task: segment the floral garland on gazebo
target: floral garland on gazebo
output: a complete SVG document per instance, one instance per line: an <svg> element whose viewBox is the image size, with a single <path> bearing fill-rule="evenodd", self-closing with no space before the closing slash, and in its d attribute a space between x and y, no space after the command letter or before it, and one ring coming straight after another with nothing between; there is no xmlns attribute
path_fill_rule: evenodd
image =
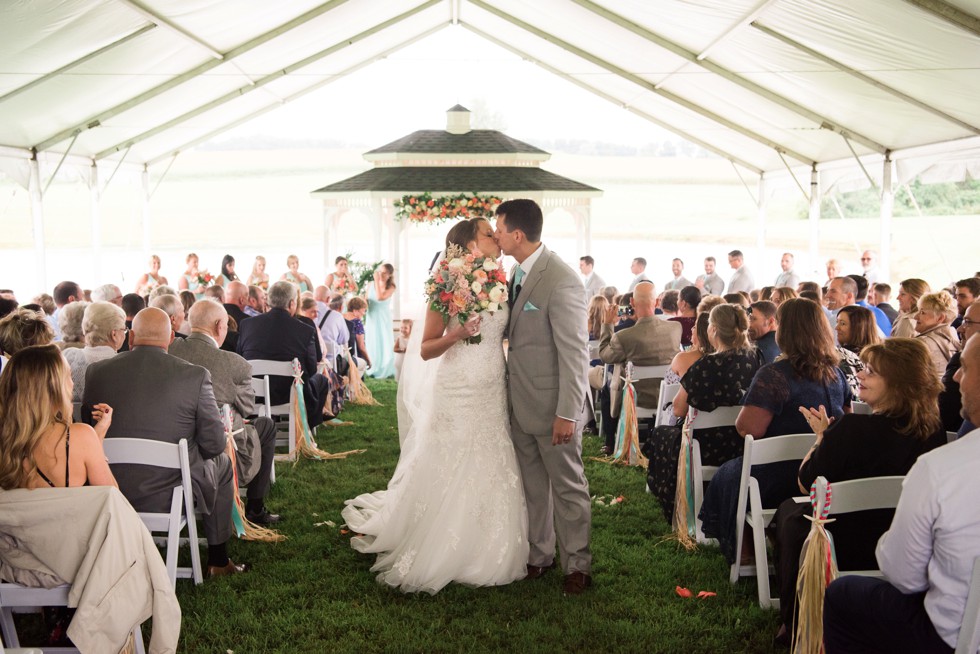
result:
<svg viewBox="0 0 980 654"><path fill-rule="evenodd" d="M480 195L476 193L464 193L433 198L430 192L406 195L393 203L396 210L395 216L396 220L407 220L412 222L436 224L452 220L481 217L491 218L502 200L496 196Z"/></svg>

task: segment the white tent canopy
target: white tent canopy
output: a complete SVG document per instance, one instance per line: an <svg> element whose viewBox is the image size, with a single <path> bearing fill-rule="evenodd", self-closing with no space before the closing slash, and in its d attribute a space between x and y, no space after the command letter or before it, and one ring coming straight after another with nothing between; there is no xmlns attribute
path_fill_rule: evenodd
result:
<svg viewBox="0 0 980 654"><path fill-rule="evenodd" d="M35 154L59 166L65 154L69 163L151 166L164 166L177 153L363 67L454 23L731 161L740 173L761 184L796 183L816 207L822 170L837 178L844 166L882 188L883 219L889 217L892 185L937 164L942 175L959 175L974 166L980 151L980 6L979 0L528 0L234 0L35 0L5 5L0 30L0 168L31 189L39 206L44 192ZM764 216L765 188L756 195ZM35 222L44 217L38 205Z"/></svg>

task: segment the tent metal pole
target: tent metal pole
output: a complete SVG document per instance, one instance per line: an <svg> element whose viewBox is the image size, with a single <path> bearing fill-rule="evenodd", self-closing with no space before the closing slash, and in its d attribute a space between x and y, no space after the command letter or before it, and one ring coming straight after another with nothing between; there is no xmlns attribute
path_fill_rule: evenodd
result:
<svg viewBox="0 0 980 654"><path fill-rule="evenodd" d="M33 236L35 252L36 278L39 282L42 289L49 288L47 278L46 253L44 227L43 194L41 187L41 181L39 165L36 151L29 161L29 188L33 229Z"/></svg>
<svg viewBox="0 0 980 654"><path fill-rule="evenodd" d="M101 284L103 279L102 274L102 264L101 211L101 196L97 163L93 161L90 168L89 183L93 263L92 271L93 277L93 284Z"/></svg>
<svg viewBox="0 0 980 654"><path fill-rule="evenodd" d="M811 170L809 205L809 210L808 214L810 230L810 259L814 267L817 267L820 255L819 245L820 231L820 201L821 197L820 190L820 174L815 165Z"/></svg>
<svg viewBox="0 0 980 654"><path fill-rule="evenodd" d="M789 174L807 202L811 202L811 197L807 193L794 173L782 153L778 153L780 158ZM813 164L812 168L816 170L816 164ZM811 188L812 190L812 183Z"/></svg>
<svg viewBox="0 0 980 654"><path fill-rule="evenodd" d="M104 193L114 178L119 169L131 151L131 147L126 149L122 156L117 163L102 189L102 193Z"/></svg>
<svg viewBox="0 0 980 654"><path fill-rule="evenodd" d="M932 229L925 230L929 235L934 248L944 267L949 278L955 280L955 275L950 266L947 259L944 255L943 248L940 247L936 239L936 230ZM923 218L924 216L920 206L916 199L908 181L900 187L905 190L919 218Z"/></svg>
<svg viewBox="0 0 980 654"><path fill-rule="evenodd" d="M940 0L905 0L911 4L969 32L975 35L980 35L980 18L975 17L947 3Z"/></svg>
<svg viewBox="0 0 980 654"><path fill-rule="evenodd" d="M764 175L760 175L758 179L757 188L757 192L758 198L756 203L757 207L757 261L763 261L765 256L767 229L767 210L768 200Z"/></svg>
<svg viewBox="0 0 980 654"><path fill-rule="evenodd" d="M154 186L152 190L149 194L148 199L151 199L156 192L166 176L169 172L175 161L180 152L174 152L168 164Z"/></svg>
<svg viewBox="0 0 980 654"><path fill-rule="evenodd" d="M68 147L62 155L52 174L42 190L42 196L46 194L49 188L69 154L77 139L80 133L76 133L73 137Z"/></svg>
<svg viewBox="0 0 980 654"><path fill-rule="evenodd" d="M894 165L889 152L883 163L881 195L880 220L880 245L879 256L881 276L883 280L889 279L890 268L891 235L894 201L894 188L893 183Z"/></svg>
<svg viewBox="0 0 980 654"><path fill-rule="evenodd" d="M148 167L144 166L141 176L142 196L142 246L144 258L149 258L151 247L151 223L150 201L152 194L150 188Z"/></svg>
<svg viewBox="0 0 980 654"><path fill-rule="evenodd" d="M879 190L876 182L870 174L857 154L849 140L845 137L843 137L845 142L862 172L868 180L872 188Z"/></svg>
<svg viewBox="0 0 980 654"><path fill-rule="evenodd" d="M134 11L153 23L177 36L177 37L207 53L211 57L218 60L224 60L224 55L195 35L164 17L158 13L151 10L136 0L115 0L127 6Z"/></svg>
<svg viewBox="0 0 980 654"><path fill-rule="evenodd" d="M752 199L753 203L758 206L759 202L759 198L754 194L736 165L732 162L733 169L743 185L743 186ZM763 173L757 173L761 179Z"/></svg>

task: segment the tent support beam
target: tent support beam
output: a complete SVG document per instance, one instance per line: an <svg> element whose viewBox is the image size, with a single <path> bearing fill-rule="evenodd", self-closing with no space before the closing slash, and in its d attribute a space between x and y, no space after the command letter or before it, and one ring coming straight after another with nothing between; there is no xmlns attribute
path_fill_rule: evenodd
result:
<svg viewBox="0 0 980 654"><path fill-rule="evenodd" d="M821 127L852 138L871 150L884 153L887 148L883 145L864 135L858 134L849 129L836 124L828 118L814 111L745 78L717 64L706 60L704 56L696 54L669 40L640 26L633 22L588 0L572 0L577 4L600 16L616 25L629 31L684 59L689 63L695 65L724 79L806 119ZM666 77L655 84L657 88L662 90Z"/></svg>
<svg viewBox="0 0 980 654"><path fill-rule="evenodd" d="M905 1L919 8L951 23L975 35L980 36L980 19L968 14L953 6L940 0L907 0Z"/></svg>
<svg viewBox="0 0 980 654"><path fill-rule="evenodd" d="M805 199L808 203L812 200L797 178L789 164L780 152L780 158L784 166ZM814 164L812 168L816 169L816 164ZM811 184L811 190L812 188L812 182Z"/></svg>
<svg viewBox="0 0 980 654"><path fill-rule="evenodd" d="M81 57L22 86L15 89L0 97L0 102L10 99L58 76L78 66L136 38L155 28L155 24L149 24L107 45Z"/></svg>
<svg viewBox="0 0 980 654"><path fill-rule="evenodd" d="M980 128L957 118L939 109L875 79L836 60L757 22L752 22L752 27L777 40L806 54L832 66L905 102L954 124L975 134L980 134Z"/></svg>
<svg viewBox="0 0 980 654"><path fill-rule="evenodd" d="M870 174L854 149L850 141L845 136L844 140L846 144L851 152L853 158L869 182L872 188L874 188L877 192L878 187L876 182Z"/></svg>
<svg viewBox="0 0 980 654"><path fill-rule="evenodd" d="M241 87L161 124L149 130L95 154L95 159L102 159L124 148L128 148L184 122L258 89L270 83L355 44L403 21L443 1L441 0L427 0L427 1L399 15L348 38L343 39L331 46L298 61L260 79L249 85Z"/></svg>
<svg viewBox="0 0 980 654"><path fill-rule="evenodd" d="M212 58L200 65L130 99L89 118L81 123L53 135L35 146L35 150L45 150L70 137L77 131L83 131L97 127L103 122L123 112L133 108L169 90L203 74L222 64L230 61L283 34L292 30L347 2L347 0L330 0L316 8L225 53L221 60Z"/></svg>
<svg viewBox="0 0 980 654"><path fill-rule="evenodd" d="M102 244L101 229L102 225L101 216L101 196L97 163L93 161L90 169L89 184L92 249L93 259L92 264L93 280L99 284L102 279ZM111 178L106 183L107 187Z"/></svg>
<svg viewBox="0 0 980 654"><path fill-rule="evenodd" d="M41 187L40 169L36 151L29 161L29 187L35 255L36 273L35 279L39 280L40 287L45 289L49 287L47 279L46 253L44 227L43 194Z"/></svg>
<svg viewBox="0 0 980 654"><path fill-rule="evenodd" d="M749 24L762 14L775 0L761 0L754 8L723 32L704 48L697 56L698 61L706 59L712 50L730 37L735 32L743 28Z"/></svg>
<svg viewBox="0 0 980 654"><path fill-rule="evenodd" d="M817 269L819 256L820 214L820 174L816 166L812 166L811 172L808 217L810 232L809 252L811 264Z"/></svg>
<svg viewBox="0 0 980 654"><path fill-rule="evenodd" d="M880 245L879 256L881 276L885 280L889 279L890 268L891 234L894 203L894 188L893 183L894 165L889 152L883 161L880 213Z"/></svg>
<svg viewBox="0 0 980 654"><path fill-rule="evenodd" d="M178 37L184 41L204 51L211 57L220 61L224 59L224 55L198 37L164 17L148 8L136 0L115 0L125 5L148 20Z"/></svg>
<svg viewBox="0 0 980 654"><path fill-rule="evenodd" d="M157 181L153 188L149 193L148 197L152 198L175 162L179 152L174 152L169 162L160 177Z"/></svg>
<svg viewBox="0 0 980 654"><path fill-rule="evenodd" d="M41 192L42 196L47 193L48 190L72 149L80 133L76 133L69 144L68 147L62 155L49 179Z"/></svg>
<svg viewBox="0 0 980 654"><path fill-rule="evenodd" d="M782 152L810 166L814 163L814 158L806 156L723 117L671 92L659 88L654 84L642 78L596 56L587 51L577 47L486 3L482 0L468 0L474 5L558 47L645 89L688 110L779 152Z"/></svg>
<svg viewBox="0 0 980 654"><path fill-rule="evenodd" d="M666 123L647 113L632 107L623 101L596 88L568 73L535 59L524 51L517 48L513 45L479 29L467 23L460 22L464 28L532 63L557 76L639 116L656 125L674 134L756 174L762 174L761 169L730 153L720 149L686 132Z"/></svg>
<svg viewBox="0 0 980 654"><path fill-rule="evenodd" d="M216 135L229 130L251 120L256 117L303 96L325 85L343 78L377 61L385 58L393 53L418 41L422 40L448 26L449 22L445 22L410 38L367 59L323 80L317 82L284 98L282 102L265 107L183 144L177 148L147 161L147 165L153 165L168 157L177 155L183 150L193 147L212 138Z"/></svg>
<svg viewBox="0 0 980 654"><path fill-rule="evenodd" d="M122 157L118 161L115 167L106 182L101 191L101 193L105 193L106 190L114 178L116 174L129 154L132 148L127 148ZM93 160L93 166L95 163Z"/></svg>

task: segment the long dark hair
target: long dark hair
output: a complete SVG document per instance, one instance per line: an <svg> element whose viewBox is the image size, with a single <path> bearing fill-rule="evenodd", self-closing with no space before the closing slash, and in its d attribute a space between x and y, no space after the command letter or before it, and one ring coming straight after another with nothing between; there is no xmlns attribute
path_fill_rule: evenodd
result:
<svg viewBox="0 0 980 654"><path fill-rule="evenodd" d="M781 358L788 360L796 374L805 379L828 384L837 378L837 368L840 358L835 349L829 323L820 306L811 300L800 298L793 298L779 304L777 311L777 324L776 341L782 353Z"/></svg>
<svg viewBox="0 0 980 654"><path fill-rule="evenodd" d="M221 273L230 281L234 281L240 278L233 272L229 272L228 267L229 264L234 264L235 260L233 256L227 254L222 258Z"/></svg>

